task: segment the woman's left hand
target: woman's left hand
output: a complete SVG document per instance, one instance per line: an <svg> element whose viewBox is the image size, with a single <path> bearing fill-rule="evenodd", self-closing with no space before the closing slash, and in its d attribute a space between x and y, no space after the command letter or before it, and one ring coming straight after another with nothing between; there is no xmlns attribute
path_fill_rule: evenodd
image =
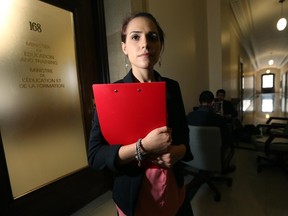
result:
<svg viewBox="0 0 288 216"><path fill-rule="evenodd" d="M172 145L168 147L166 152L160 155L156 155L151 157L152 162L157 165L161 167L170 168L178 161L182 159L185 154L186 149L185 145L181 144L182 145Z"/></svg>

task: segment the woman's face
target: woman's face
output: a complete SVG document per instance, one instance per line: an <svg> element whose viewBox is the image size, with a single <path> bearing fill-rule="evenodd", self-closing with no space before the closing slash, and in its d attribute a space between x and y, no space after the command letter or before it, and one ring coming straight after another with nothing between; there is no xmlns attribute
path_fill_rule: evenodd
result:
<svg viewBox="0 0 288 216"><path fill-rule="evenodd" d="M137 17L132 20L129 23L126 30L126 41L124 44L122 41L122 49L126 56L127 54L133 70L142 69L153 69L153 67L158 61L161 50L161 44L159 38L159 36L156 25L152 21L147 18L143 17Z"/></svg>

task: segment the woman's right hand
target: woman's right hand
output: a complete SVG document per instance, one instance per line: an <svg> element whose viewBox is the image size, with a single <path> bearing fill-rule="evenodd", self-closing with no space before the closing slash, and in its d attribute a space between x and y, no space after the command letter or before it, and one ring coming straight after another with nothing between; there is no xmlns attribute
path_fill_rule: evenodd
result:
<svg viewBox="0 0 288 216"><path fill-rule="evenodd" d="M145 138L142 139L142 147L145 153L148 154L157 154L165 152L172 142L171 131L171 129L166 126L162 126L164 127L157 128L148 133Z"/></svg>

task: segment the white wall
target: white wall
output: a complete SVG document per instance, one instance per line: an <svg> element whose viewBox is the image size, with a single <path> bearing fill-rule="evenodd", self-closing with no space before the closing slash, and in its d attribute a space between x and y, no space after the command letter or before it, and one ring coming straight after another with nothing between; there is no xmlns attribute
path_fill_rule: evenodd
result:
<svg viewBox="0 0 288 216"><path fill-rule="evenodd" d="M208 39L208 50L209 78L209 89L215 94L218 89L222 88L223 84L222 81L222 55L221 51L222 47L221 40L221 7L220 0L207 0L207 27L208 33L207 31Z"/></svg>
<svg viewBox="0 0 288 216"><path fill-rule="evenodd" d="M194 106L198 105L198 98L200 93L204 90L209 89L208 59L207 42L207 32L206 1L191 0L169 1L169 3L165 0L147 0L147 10L156 16L166 34L165 49L162 59L162 66L159 70L162 75L172 78L178 81L180 85L186 111L187 112L191 111ZM165 9L163 9L163 5L165 5Z"/></svg>

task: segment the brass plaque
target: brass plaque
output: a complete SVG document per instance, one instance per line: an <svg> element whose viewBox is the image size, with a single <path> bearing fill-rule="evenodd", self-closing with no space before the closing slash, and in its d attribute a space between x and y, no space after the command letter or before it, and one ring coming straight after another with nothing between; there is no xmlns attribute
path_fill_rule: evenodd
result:
<svg viewBox="0 0 288 216"><path fill-rule="evenodd" d="M76 63L73 13L39 1L23 0L0 0L0 121L0 127L2 139L13 195L16 198L87 166L87 161L81 102Z"/></svg>

